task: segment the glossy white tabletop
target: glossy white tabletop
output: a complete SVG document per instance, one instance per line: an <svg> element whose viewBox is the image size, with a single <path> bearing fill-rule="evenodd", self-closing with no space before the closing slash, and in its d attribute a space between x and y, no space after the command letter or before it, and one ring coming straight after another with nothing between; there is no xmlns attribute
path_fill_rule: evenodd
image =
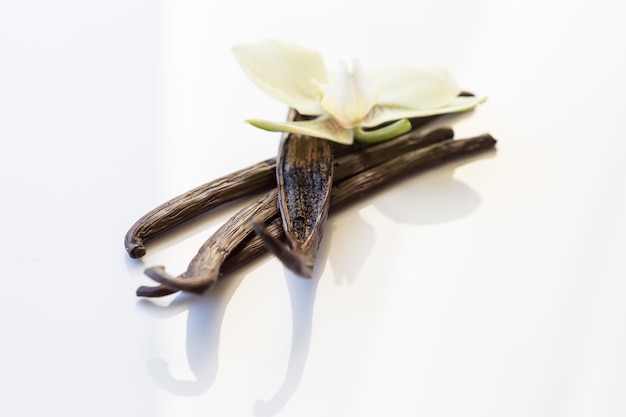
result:
<svg viewBox="0 0 626 417"><path fill-rule="evenodd" d="M3 299L0 305L0 407L6 416L456 416L626 416L626 148L623 124L626 111L626 33L623 10L618 2L506 1L330 1L304 2L231 0L227 2L122 0L92 2L5 1L0 4L0 185L3 196L0 256L3 272ZM247 118L283 119L287 109L255 88L242 73L231 53L231 45L270 37L289 40L321 51L332 68L338 60L359 57L364 65L399 64L445 67L466 89L490 98L473 113L453 122L457 138L488 132L498 139L497 150L431 169L361 201L329 219L315 276L310 282L292 275L270 256L237 271L204 296L176 295L156 300L136 299L135 288L153 283L142 273L147 266L164 265L173 273L182 272L199 247L240 205L220 210L150 245L143 260L130 260L123 249L123 236L136 219L162 202L200 184L275 155L280 137L242 123Z"/></svg>

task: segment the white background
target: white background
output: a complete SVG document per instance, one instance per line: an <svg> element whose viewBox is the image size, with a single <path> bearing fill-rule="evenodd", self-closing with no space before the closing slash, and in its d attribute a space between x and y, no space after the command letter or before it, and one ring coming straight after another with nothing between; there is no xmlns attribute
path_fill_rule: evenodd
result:
<svg viewBox="0 0 626 417"><path fill-rule="evenodd" d="M336 1L154 1L2 0L0 6L0 153L2 301L0 305L0 407L6 416L592 416L626 416L626 228L624 116L626 112L625 14L616 1ZM163 264L172 273L182 272L199 246L233 211L221 210L149 246L143 261L126 257L122 237L137 218L160 203L202 183L276 154L279 135L256 130L242 122L245 118L283 119L287 109L255 89L238 67L230 51L232 44L258 41L270 37L289 40L322 51L330 68L340 59L360 58L364 65L401 64L445 67L465 89L490 97L487 103L453 125L459 137L489 132L499 140L497 151L439 167L381 192L330 218L314 280L306 281L288 273L269 256L237 272L203 297L179 295L153 301L135 299L135 287L152 283L143 273L144 267Z"/></svg>

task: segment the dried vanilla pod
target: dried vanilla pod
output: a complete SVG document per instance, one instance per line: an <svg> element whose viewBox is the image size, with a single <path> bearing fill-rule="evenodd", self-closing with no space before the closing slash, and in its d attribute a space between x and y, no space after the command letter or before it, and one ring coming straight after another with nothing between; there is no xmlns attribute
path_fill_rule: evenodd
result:
<svg viewBox="0 0 626 417"><path fill-rule="evenodd" d="M132 258L140 258L146 254L145 243L160 234L165 232L194 217L235 199L255 193L266 191L275 187L275 159L269 159L217 179L207 184L193 189L166 202L143 216L130 228L125 237L125 249Z"/></svg>
<svg viewBox="0 0 626 417"><path fill-rule="evenodd" d="M170 276L161 265L144 270L146 275L163 285L180 290L201 293L210 288L219 278L221 265L230 254L253 230L253 225L249 219L256 218L267 220L274 216L277 210L276 208L277 194L276 190L272 190L258 200L239 211L223 225L202 245L197 254L189 264L186 272L179 276Z"/></svg>
<svg viewBox="0 0 626 417"><path fill-rule="evenodd" d="M275 243L267 248L282 261L285 266L300 276L308 278L312 276L313 268L329 210L334 168L332 146L329 140L292 134L286 136L281 143L276 168L278 195L278 205L286 238L286 245Z"/></svg>

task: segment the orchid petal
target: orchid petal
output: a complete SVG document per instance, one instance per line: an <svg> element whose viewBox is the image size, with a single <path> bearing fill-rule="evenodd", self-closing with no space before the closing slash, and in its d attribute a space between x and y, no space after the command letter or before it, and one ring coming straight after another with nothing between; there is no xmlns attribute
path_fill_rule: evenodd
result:
<svg viewBox="0 0 626 417"><path fill-rule="evenodd" d="M247 122L254 126L268 131L277 132L284 132L309 136L326 139L343 144L353 144L353 131L350 129L346 129L339 125L335 119L327 116L323 116L313 120L289 122L291 121L277 122L255 119L246 120Z"/></svg>
<svg viewBox="0 0 626 417"><path fill-rule="evenodd" d="M367 74L362 68L358 61L355 59L352 72L348 72L346 64L342 61L340 70L335 78L328 88L321 102L323 108L339 122L345 128L357 127L372 108L376 102L379 94L379 90L376 84Z"/></svg>
<svg viewBox="0 0 626 417"><path fill-rule="evenodd" d="M455 82L448 73L440 70L428 70L409 67L392 67L385 69L371 71L372 77L378 84L381 89L381 94L378 99L377 104L384 106L403 107L414 109L421 109L438 108L446 105L461 93Z"/></svg>
<svg viewBox="0 0 626 417"><path fill-rule="evenodd" d="M322 58L317 52L287 42L268 40L252 45L240 45L233 47L233 51L244 71L257 87L274 98L296 109L300 113L306 115L319 115L324 112L320 103L322 97L319 89L319 85L311 81L314 80L318 83L326 83L326 72Z"/></svg>
<svg viewBox="0 0 626 417"><path fill-rule="evenodd" d="M412 109L399 107L376 105L370 112L364 120L362 124L363 127L374 127L386 122L400 119L422 117L451 113L460 112L469 110L486 101L486 97L481 97L459 96L454 99L448 104L444 106L436 108L418 109Z"/></svg>

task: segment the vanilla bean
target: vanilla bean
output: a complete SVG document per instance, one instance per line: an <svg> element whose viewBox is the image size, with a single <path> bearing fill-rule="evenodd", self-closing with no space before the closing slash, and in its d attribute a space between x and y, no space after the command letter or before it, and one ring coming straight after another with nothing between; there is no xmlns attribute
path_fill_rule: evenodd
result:
<svg viewBox="0 0 626 417"><path fill-rule="evenodd" d="M281 141L276 168L278 195L278 205L286 238L286 243L271 241L267 241L268 249L283 262L285 266L300 276L311 278L315 261L328 213L334 173L332 144L329 140L299 135L288 135Z"/></svg>
<svg viewBox="0 0 626 417"><path fill-rule="evenodd" d="M197 254L190 263L186 272L178 276L169 275L162 266L157 266L146 269L145 274L161 284L180 290L201 293L210 288L217 280L220 274L220 269L224 261L232 252L254 229L250 218L259 218L265 221L276 215L277 211L276 203L277 199L277 190L272 190L256 201L238 212L223 225L202 245Z"/></svg>
<svg viewBox="0 0 626 417"><path fill-rule="evenodd" d="M137 292L137 296L154 297L170 294L180 290L202 293L208 289L221 275L234 269L264 252L264 248L254 236L249 236L250 225L254 220L258 224L269 221L276 223L279 214L276 206L271 204L272 197L267 197L261 205L252 205L250 210L245 213L239 213L230 220L208 240L191 263L187 272L177 277L166 275L162 267L148 268L146 274L163 285L155 287L140 287ZM337 178L341 174L345 180L337 183L333 190L330 209L335 210L357 197L410 172L441 162L451 157L489 148L495 146L495 141L489 134L473 138L460 140L446 140L440 143L436 143L425 148L397 154L396 158L383 163L373 164L374 168L364 171L359 175L350 175L337 169ZM279 226L261 228L261 236L281 239L282 230ZM257 218L256 209L264 215ZM189 271L199 274L192 277ZM273 208L273 214L268 209Z"/></svg>
<svg viewBox="0 0 626 417"><path fill-rule="evenodd" d="M175 227L190 219L221 205L252 193L264 192L275 186L275 159L272 158L217 179L178 196L170 200L144 215L130 228L125 237L125 249L132 258L139 258L146 254L145 243L158 235Z"/></svg>
<svg viewBox="0 0 626 417"><path fill-rule="evenodd" d="M249 233L246 237L240 241L238 245L223 262L220 268L218 279L219 279L238 269L262 255L267 253L267 249L262 240L254 233ZM136 292L136 296L153 298L166 296L181 291L180 289L162 284L155 286L139 286ZM277 210L275 210L273 218L269 219L266 229L274 238L281 239L284 237L281 220ZM250 220L247 224L253 224ZM182 273L181 277L186 275Z"/></svg>
<svg viewBox="0 0 626 417"><path fill-rule="evenodd" d="M433 144L427 147L414 150L391 159L373 168L339 182L333 189L331 209L338 210L350 203L356 198L360 198L394 181L456 157L470 155L477 152L493 148L497 142L489 133L465 139L452 139Z"/></svg>

